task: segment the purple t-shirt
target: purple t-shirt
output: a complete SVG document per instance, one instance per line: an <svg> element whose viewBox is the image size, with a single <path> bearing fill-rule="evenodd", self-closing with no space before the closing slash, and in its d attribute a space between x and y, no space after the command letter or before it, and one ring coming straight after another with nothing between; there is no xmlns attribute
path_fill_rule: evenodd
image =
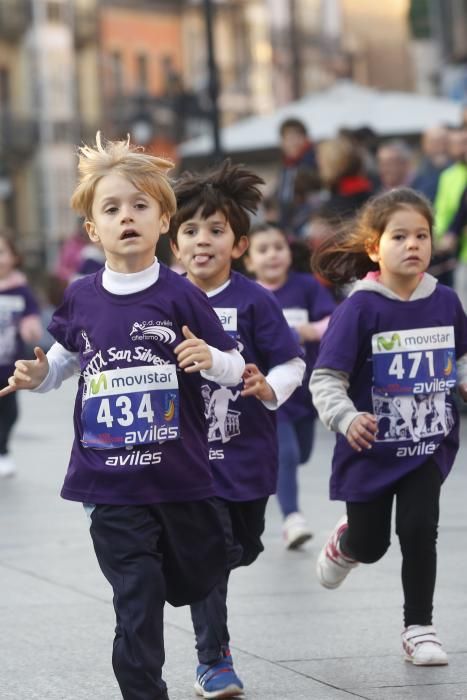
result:
<svg viewBox="0 0 467 700"><path fill-rule="evenodd" d="M372 448L358 453L352 449L343 435L338 433L333 457L330 490L331 499L351 501L368 501L380 495L401 478L431 458L437 463L444 479L452 467L459 444L459 420L453 396L456 379L456 359L467 352L467 319L457 295L449 288L438 284L431 295L422 299L404 302L388 298L376 292L358 291L340 305L334 313L322 341L315 369L326 368L349 373L349 395L358 411L374 413L378 421L377 439Z"/></svg>
<svg viewBox="0 0 467 700"><path fill-rule="evenodd" d="M199 373L188 374L177 367L174 349L183 339L182 326L187 325L195 335L223 351L232 349L237 345L223 330L205 295L188 281L161 265L159 279L144 291L122 296L109 293L102 287L102 271L78 280L67 289L63 303L54 314L48 330L69 351L79 353L80 375L74 413L75 437L62 493L65 499L102 504L144 504L173 501L199 500L215 494L209 463L201 386L204 381Z"/></svg>
<svg viewBox="0 0 467 700"><path fill-rule="evenodd" d="M203 388L208 428L209 453L215 481L217 495L230 501L247 501L267 496L275 492L277 476L277 455L276 412L266 408L263 403L254 397L241 397L242 384L235 387L222 387L212 382L205 382ZM302 351L286 322L279 306L273 295L254 282L237 273L232 271L230 284L216 295L210 297L209 301L218 315L226 332L235 339L246 363L255 363L265 376L273 367L302 355Z"/></svg>
<svg viewBox="0 0 467 700"><path fill-rule="evenodd" d="M331 315L335 308L336 304L330 292L310 274L290 272L287 280L284 285L273 292L281 307L288 324L292 328L308 323L315 322ZM315 412L308 386L311 373L318 354L319 342L305 342L304 347L307 367L301 386L296 389L292 395L278 410L278 420L297 420L308 415L315 417Z"/></svg>
<svg viewBox="0 0 467 700"><path fill-rule="evenodd" d="M39 307L29 287L23 285L0 292L0 382L3 387L6 383L9 377L13 374L15 361L20 357L24 356L24 343L19 333L19 324L24 317L39 314Z"/></svg>

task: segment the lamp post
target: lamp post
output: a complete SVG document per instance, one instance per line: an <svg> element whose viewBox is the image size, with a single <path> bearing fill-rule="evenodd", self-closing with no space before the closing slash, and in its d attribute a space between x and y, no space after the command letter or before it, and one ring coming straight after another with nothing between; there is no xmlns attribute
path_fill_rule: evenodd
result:
<svg viewBox="0 0 467 700"><path fill-rule="evenodd" d="M216 161L220 161L223 155L222 150L220 134L220 119L218 103L219 93L219 80L215 56L213 22L214 14L212 0L203 0L206 36L208 77L208 92L210 100L210 105L209 116L212 130L213 146L213 157Z"/></svg>

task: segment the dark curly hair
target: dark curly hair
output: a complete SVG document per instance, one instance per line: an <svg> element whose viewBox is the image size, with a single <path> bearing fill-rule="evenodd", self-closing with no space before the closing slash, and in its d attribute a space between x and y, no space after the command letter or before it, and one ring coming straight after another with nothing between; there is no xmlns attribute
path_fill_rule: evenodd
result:
<svg viewBox="0 0 467 700"><path fill-rule="evenodd" d="M200 210L203 218L207 218L219 210L223 213L232 229L236 241L248 234L250 227L250 218L249 213L255 213L261 200L262 196L259 186L264 184L263 179L242 165L232 164L231 159L226 159L220 166L204 173L196 173L184 172L174 184L174 190L177 202L177 211L172 217L169 232L170 237L175 243L180 225L191 218Z"/></svg>

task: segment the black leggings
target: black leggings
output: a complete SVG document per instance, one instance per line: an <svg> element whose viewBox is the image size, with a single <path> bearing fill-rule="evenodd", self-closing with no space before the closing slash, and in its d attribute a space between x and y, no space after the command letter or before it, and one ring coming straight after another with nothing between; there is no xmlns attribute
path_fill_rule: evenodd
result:
<svg viewBox="0 0 467 700"><path fill-rule="evenodd" d="M18 412L17 397L15 392L12 393L0 398L0 455L4 455L8 453L8 445L11 431L18 418Z"/></svg>
<svg viewBox="0 0 467 700"><path fill-rule="evenodd" d="M399 538L402 555L402 583L404 595L404 620L406 626L416 624L429 626L432 622L433 599L436 575L436 548L439 514L439 501L441 482L441 473L434 460L429 460L421 466L398 481L392 490L370 502L347 502L348 528L341 537L340 544L344 554L363 563L373 563L380 559L388 549L390 544L392 507L394 496L396 496L396 532Z"/></svg>

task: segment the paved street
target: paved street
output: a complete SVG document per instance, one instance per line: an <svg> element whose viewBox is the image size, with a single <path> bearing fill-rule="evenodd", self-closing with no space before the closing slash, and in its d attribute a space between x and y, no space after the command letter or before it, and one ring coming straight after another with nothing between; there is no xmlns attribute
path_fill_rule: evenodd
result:
<svg viewBox="0 0 467 700"><path fill-rule="evenodd" d="M376 565L358 567L339 590L329 591L319 587L314 571L316 556L327 534L342 511L342 504L328 502L327 493L330 454L333 437L321 428L312 462L302 469L303 505L316 536L307 549L297 553L284 552L280 539L280 521L275 501L271 500L265 540L266 551L253 567L235 573L231 578L230 623L235 666L246 685L246 700L401 700L467 700L467 495L466 448L460 453L454 473L443 488L435 623L451 660L445 668L415 668L403 662L400 644L401 618L400 557L396 540L387 556ZM48 397L21 394L22 416L15 433L14 453L20 469L16 478L0 482L0 700L118 700L120 695L112 673L110 659L114 620L110 589L97 568L81 506L61 500L59 494L71 442L73 381ZM188 700L195 696L192 689L196 661L188 610L166 607L166 676L171 700Z"/></svg>

